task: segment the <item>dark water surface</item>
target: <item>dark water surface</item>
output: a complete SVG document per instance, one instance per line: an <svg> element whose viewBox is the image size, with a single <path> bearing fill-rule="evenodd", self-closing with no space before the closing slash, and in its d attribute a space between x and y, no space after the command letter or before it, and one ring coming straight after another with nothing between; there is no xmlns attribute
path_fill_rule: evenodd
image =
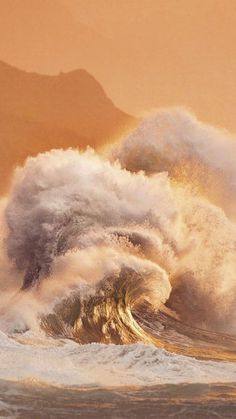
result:
<svg viewBox="0 0 236 419"><path fill-rule="evenodd" d="M0 418L30 418L34 419L41 418L110 418L114 419L147 418L215 418L236 418L236 384L195 384L167 385L144 387L133 387L114 389L97 388L93 389L68 389L28 384L23 384L0 381Z"/></svg>

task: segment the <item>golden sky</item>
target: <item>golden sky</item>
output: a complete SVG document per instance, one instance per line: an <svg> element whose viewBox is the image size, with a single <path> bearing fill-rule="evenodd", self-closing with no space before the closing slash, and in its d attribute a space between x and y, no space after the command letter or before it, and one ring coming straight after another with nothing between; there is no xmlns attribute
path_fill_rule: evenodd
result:
<svg viewBox="0 0 236 419"><path fill-rule="evenodd" d="M0 0L0 59L24 69L45 73L55 73L84 67L101 83L109 96L121 109L133 114L140 114L153 108L180 105L185 106L194 111L202 120L236 131L236 50L235 46L236 34L236 0Z"/></svg>

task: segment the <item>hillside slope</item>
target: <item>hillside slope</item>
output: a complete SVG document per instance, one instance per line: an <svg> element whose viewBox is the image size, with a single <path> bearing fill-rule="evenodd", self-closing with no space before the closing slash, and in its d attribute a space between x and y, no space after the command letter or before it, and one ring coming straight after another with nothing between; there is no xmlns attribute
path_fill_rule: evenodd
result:
<svg viewBox="0 0 236 419"><path fill-rule="evenodd" d="M135 123L135 119L116 108L112 102L106 95L103 89L97 81L84 70L78 70L68 73L62 73L56 76L47 76L21 71L0 61L0 173L1 177L0 184L0 191L4 191L4 186L15 165L22 162L28 155L34 155L41 151L45 151L52 148L81 147L89 146L98 147Z"/></svg>

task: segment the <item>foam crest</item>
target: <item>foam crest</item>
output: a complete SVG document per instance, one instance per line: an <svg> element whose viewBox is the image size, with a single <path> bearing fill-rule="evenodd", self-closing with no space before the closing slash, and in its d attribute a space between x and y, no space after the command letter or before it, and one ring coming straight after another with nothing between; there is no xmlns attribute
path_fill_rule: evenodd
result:
<svg viewBox="0 0 236 419"><path fill-rule="evenodd" d="M158 112L148 117L116 147L112 150L112 160L118 160L123 167L132 172L144 171L148 174L167 171L172 178L181 182L195 187L209 199L224 209L231 218L235 220L236 206L236 138L227 132L202 123L197 120L195 116L183 109L167 109Z"/></svg>
<svg viewBox="0 0 236 419"><path fill-rule="evenodd" d="M47 331L68 334L80 342L108 342L125 343L149 340L147 331L143 332L132 316L138 304L149 304L154 311L166 304L171 313L184 323L204 329L235 334L236 313L235 309L236 267L234 208L236 203L236 164L236 143L229 135L200 123L191 115L181 110L167 110L147 118L133 133L115 146L108 160L89 149L83 153L77 150L55 150L27 160L25 166L17 170L5 213L7 228L6 246L16 281L23 278L18 287L29 292L20 294L10 303L12 316L4 314L5 324L15 323L26 327L35 327L39 318ZM47 315L56 307L57 320L48 321ZM71 307L73 314L73 322L66 313L65 306Z"/></svg>

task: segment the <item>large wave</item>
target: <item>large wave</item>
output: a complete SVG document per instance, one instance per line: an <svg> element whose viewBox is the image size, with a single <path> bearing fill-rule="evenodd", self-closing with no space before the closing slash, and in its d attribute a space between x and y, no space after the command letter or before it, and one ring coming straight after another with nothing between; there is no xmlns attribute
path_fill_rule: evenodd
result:
<svg viewBox="0 0 236 419"><path fill-rule="evenodd" d="M236 141L229 134L204 125L183 110L169 110L160 112L148 118L126 138L100 155L89 149L84 152L76 150L55 150L27 160L24 167L17 169L4 214L7 226L5 244L16 286L22 290L1 309L5 324L14 328L26 328L35 322L50 335L70 337L81 343L94 342L112 343L151 342L159 346L189 354L211 356L205 349L206 340L217 358L221 355L215 348L217 337L212 332L236 334L236 278L236 230L234 210L236 203ZM232 351L236 342L229 336L223 335L220 350L233 359ZM199 345L199 353L194 350L197 340Z"/></svg>

